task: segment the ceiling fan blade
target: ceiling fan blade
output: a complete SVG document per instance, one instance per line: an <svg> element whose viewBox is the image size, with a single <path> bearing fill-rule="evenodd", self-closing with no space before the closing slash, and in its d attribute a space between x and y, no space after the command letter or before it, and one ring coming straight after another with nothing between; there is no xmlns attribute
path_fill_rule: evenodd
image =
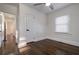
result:
<svg viewBox="0 0 79 59"><path fill-rule="evenodd" d="M35 6L44 4L46 3L37 3L35 4L33 5Z"/></svg>
<svg viewBox="0 0 79 59"><path fill-rule="evenodd" d="M54 8L53 3L50 3L50 5L48 6L52 11ZM45 4L44 5L47 3L36 3L32 5L37 6Z"/></svg>
<svg viewBox="0 0 79 59"><path fill-rule="evenodd" d="M54 8L53 4L52 4L48 7L50 7L52 11Z"/></svg>

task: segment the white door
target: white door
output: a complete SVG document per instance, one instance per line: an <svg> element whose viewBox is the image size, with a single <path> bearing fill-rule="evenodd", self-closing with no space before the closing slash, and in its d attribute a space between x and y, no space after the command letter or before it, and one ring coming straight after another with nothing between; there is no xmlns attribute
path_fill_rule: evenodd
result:
<svg viewBox="0 0 79 59"><path fill-rule="evenodd" d="M30 41L31 40L32 41L35 37L35 28L36 30L35 25L35 17L32 15L28 14L26 17L26 32L27 40Z"/></svg>

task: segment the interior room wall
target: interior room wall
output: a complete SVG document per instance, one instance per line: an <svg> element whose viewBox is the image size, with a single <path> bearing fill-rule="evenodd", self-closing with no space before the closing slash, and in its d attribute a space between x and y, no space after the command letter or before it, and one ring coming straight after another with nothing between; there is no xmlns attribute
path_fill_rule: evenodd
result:
<svg viewBox="0 0 79 59"><path fill-rule="evenodd" d="M27 42L34 41L41 40L42 37L46 36L46 29L47 31L46 24L46 15L28 6L24 4L20 4L19 7L19 39L23 41L23 42ZM31 18L30 16L31 20L30 19L28 24L27 21L26 21L28 16L29 15L34 16ZM29 30L31 31L26 31L26 30L28 27L29 25ZM28 25L28 26L27 27L27 25ZM40 38L40 39L39 40L39 38Z"/></svg>
<svg viewBox="0 0 79 59"><path fill-rule="evenodd" d="M63 42L75 45L79 46L79 4L73 4L71 5L66 7L53 12L49 14L48 15L48 22L47 20L48 24L48 31L47 29L48 34L47 37L51 38L51 39ZM65 34L63 33L59 33L55 32L55 20L57 17L61 17L62 16L69 16L70 21L69 22L69 33Z"/></svg>

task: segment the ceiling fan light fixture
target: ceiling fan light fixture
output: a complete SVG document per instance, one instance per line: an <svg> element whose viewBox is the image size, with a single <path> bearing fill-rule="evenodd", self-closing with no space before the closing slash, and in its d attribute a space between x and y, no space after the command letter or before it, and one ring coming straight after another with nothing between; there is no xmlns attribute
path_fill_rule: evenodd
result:
<svg viewBox="0 0 79 59"><path fill-rule="evenodd" d="M50 6L50 3L47 3L44 5L49 6Z"/></svg>

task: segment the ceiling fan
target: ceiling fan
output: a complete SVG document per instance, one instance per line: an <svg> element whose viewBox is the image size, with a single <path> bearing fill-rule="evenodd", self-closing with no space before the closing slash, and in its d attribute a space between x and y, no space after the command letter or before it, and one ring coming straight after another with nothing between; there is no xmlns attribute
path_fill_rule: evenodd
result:
<svg viewBox="0 0 79 59"><path fill-rule="evenodd" d="M44 5L47 6L52 10L54 9L53 3L35 3L34 6Z"/></svg>

